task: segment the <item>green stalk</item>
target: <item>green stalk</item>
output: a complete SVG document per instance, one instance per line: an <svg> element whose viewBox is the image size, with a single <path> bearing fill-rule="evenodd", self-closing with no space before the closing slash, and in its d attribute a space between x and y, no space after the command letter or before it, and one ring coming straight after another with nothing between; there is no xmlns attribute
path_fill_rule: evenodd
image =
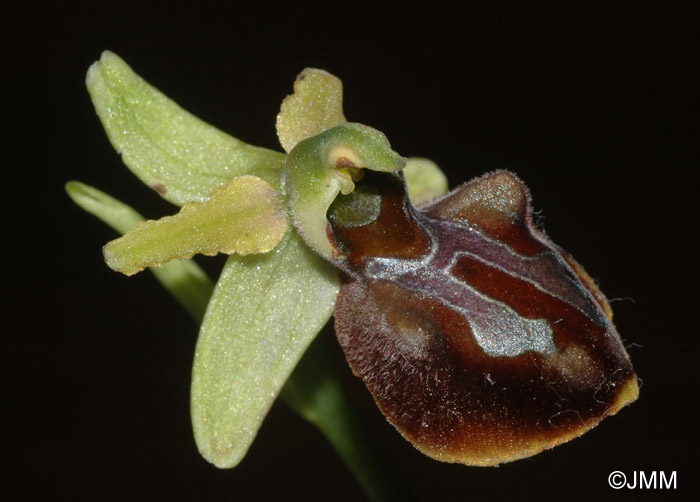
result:
<svg viewBox="0 0 700 502"><path fill-rule="evenodd" d="M411 501L413 498L391 467L391 462L378 450L370 432L358 416L342 388L336 368L330 363L328 358L329 338L320 334L311 345L288 380L280 395L284 402L305 419L317 427L339 454L372 501ZM214 285L204 271L192 261L174 260L159 268L149 268L164 288L171 293L198 323L202 322ZM144 218L129 206L94 188L74 180L66 185L66 190L75 203L122 234Z"/></svg>
<svg viewBox="0 0 700 502"><path fill-rule="evenodd" d="M415 499L392 467L392 463L377 446L377 442L369 430L359 417L343 390L337 370L329 360L331 337L322 332L312 343L288 380L280 395L285 402L300 415L319 429L326 437L341 457L372 501L409 501Z"/></svg>

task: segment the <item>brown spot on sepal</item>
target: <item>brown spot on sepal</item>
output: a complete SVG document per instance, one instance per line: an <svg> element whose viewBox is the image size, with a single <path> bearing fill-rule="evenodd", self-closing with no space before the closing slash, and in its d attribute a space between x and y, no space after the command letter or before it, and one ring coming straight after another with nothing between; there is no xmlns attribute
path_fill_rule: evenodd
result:
<svg viewBox="0 0 700 502"><path fill-rule="evenodd" d="M362 378L388 420L420 451L438 460L476 465L493 465L530 456L582 434L637 397L637 380L625 350L611 322L607 302L582 268L566 254L559 254L560 276L544 275L545 286L553 281L575 281L574 293L565 287L560 299L496 265L463 256L454 262L453 274L480 294L507 305L523 319L547 319L557 349L550 354L529 350L513 357L488 355L474 338L468 317L435 292L419 291L409 273L389 278L374 277L366 269L378 255L407 261L427 258L431 245L431 220L463 223L465 232L478 230L531 260L560 252L537 232L530 221L529 195L521 182L509 173L495 173L459 188L420 212L411 206L395 176L373 175L371 182L378 183L382 197L381 217L365 227L343 228L341 222L331 220L333 236L344 251L342 286L335 308L336 332L353 372ZM427 266L414 275L439 273ZM579 302L565 296L572 294L582 295ZM501 258L506 265L511 258L507 253ZM508 200L498 202L499 193ZM450 252L460 252L447 245Z"/></svg>
<svg viewBox="0 0 700 502"><path fill-rule="evenodd" d="M153 185L153 189L158 192L161 196L165 195L167 193L167 189L165 185L161 183L155 183L157 184Z"/></svg>

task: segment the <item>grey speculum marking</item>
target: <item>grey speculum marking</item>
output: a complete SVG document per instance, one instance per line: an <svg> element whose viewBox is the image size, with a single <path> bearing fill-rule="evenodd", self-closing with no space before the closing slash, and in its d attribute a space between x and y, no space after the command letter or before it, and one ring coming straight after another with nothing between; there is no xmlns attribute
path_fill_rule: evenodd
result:
<svg viewBox="0 0 700 502"><path fill-rule="evenodd" d="M486 354L496 357L514 357L528 351L533 351L544 354L554 353L557 349L553 338L553 330L547 319L529 319L520 315L510 306L486 296L452 274L451 269L458 255L448 249L443 249L428 229L424 228L430 234L431 244L430 252L420 259L410 260L379 257L369 260L366 270L366 275L371 278L389 280L400 284L407 289L427 294L463 315L468 321L476 341Z"/></svg>

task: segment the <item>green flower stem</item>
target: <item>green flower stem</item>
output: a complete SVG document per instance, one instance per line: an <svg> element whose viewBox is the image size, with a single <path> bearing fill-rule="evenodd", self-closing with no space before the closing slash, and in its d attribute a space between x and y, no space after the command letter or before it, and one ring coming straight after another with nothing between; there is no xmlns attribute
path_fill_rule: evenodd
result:
<svg viewBox="0 0 700 502"><path fill-rule="evenodd" d="M290 407L320 430L326 436L372 501L409 501L415 499L393 468L391 462L378 447L371 433L355 411L342 388L336 369L330 362L328 357L330 338L323 331L309 347L281 392L280 396Z"/></svg>
<svg viewBox="0 0 700 502"><path fill-rule="evenodd" d="M382 456L370 434L353 409L341 387L336 368L327 360L328 340L320 335L311 345L286 383L281 395L282 399L302 417L317 427L328 439L372 500L382 501L401 500L411 500L411 496L398 480L398 476L391 470L389 461ZM191 261L174 260L160 268L149 268L159 281L183 306L198 324L202 322L214 285L201 268ZM73 181L66 184L66 190L74 202L122 234L144 219L137 211L101 191L80 182Z"/></svg>

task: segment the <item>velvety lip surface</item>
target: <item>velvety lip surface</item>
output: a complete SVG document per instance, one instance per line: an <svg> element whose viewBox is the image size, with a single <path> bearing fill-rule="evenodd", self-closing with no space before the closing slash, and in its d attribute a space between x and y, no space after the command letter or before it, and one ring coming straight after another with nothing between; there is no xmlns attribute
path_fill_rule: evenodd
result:
<svg viewBox="0 0 700 502"><path fill-rule="evenodd" d="M362 378L388 420L418 449L439 460L477 465L492 465L530 456L580 435L637 397L638 385L630 360L613 325L608 303L581 266L548 240L532 225L529 191L513 173L497 171L462 186L420 211L409 203L401 177L373 174L368 182L380 187L381 209L375 218L363 225L344 226L340 218L331 218L330 233L344 257L335 264L343 271L343 285L335 306L336 332L354 373Z"/></svg>

